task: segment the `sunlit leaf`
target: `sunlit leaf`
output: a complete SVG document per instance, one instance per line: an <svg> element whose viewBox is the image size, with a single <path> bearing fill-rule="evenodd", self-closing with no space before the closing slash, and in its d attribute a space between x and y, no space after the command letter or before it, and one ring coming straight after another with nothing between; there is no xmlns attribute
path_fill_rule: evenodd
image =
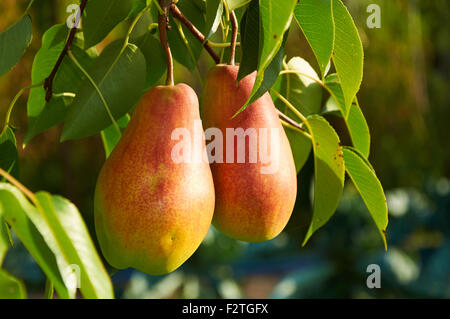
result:
<svg viewBox="0 0 450 319"><path fill-rule="evenodd" d="M234 10L240 7L244 6L253 0L225 0L227 4L228 9L230 10Z"/></svg>
<svg viewBox="0 0 450 319"><path fill-rule="evenodd" d="M113 298L113 291L111 282L92 241L86 226L77 208L69 201L59 196L53 196L46 192L38 192L36 196L42 208L44 215L41 222L45 221L54 236L54 239L58 244L61 253L75 272L79 270L79 287L84 297L89 299L94 298ZM47 236L52 236L48 233Z"/></svg>
<svg viewBox="0 0 450 319"><path fill-rule="evenodd" d="M288 99L296 109L306 116L320 112L322 100L322 88L313 79L319 80L317 74L307 61L299 57L294 57L287 63L288 71L297 72L299 73L283 74L279 76L281 84L280 93ZM302 169L308 158L312 149L312 145L310 140L302 134L290 128L285 128L291 147L296 165L297 173ZM282 101L275 99L276 106L285 114L294 119L297 117Z"/></svg>
<svg viewBox="0 0 450 319"><path fill-rule="evenodd" d="M18 279L11 275L3 269L0 269L0 299L23 299L27 298L26 290L24 284Z"/></svg>
<svg viewBox="0 0 450 319"><path fill-rule="evenodd" d="M370 151L370 133L368 125L362 112L356 97L350 107L347 118L344 114L348 112L345 111L346 106L344 102L341 86L338 78L336 74L332 74L327 76L325 81L325 85L331 93L331 97L327 103L327 108L339 110L340 115L344 120L347 126L353 145L357 149L367 158L368 158Z"/></svg>
<svg viewBox="0 0 450 319"><path fill-rule="evenodd" d="M297 22L302 30L316 57L323 77L325 76L327 67L331 57L333 49L334 35L334 24L332 14L332 4L333 0L301 0L296 6L294 14Z"/></svg>
<svg viewBox="0 0 450 319"><path fill-rule="evenodd" d="M322 95L323 89L316 81L320 81L317 74L307 61L299 57L293 57L287 64L287 71L296 72L296 73L282 75L282 84L283 92L286 92L285 96L302 114L306 116L320 113L322 102ZM295 115L286 109L287 114L291 117Z"/></svg>
<svg viewBox="0 0 450 319"><path fill-rule="evenodd" d="M8 227L4 218L0 216L0 267L2 264L5 256L10 247L10 243L9 236L8 231L9 233Z"/></svg>
<svg viewBox="0 0 450 319"><path fill-rule="evenodd" d="M334 130L323 117L317 115L313 115L307 118L311 132L314 154L314 201L312 221L306 235L303 245L305 245L309 238L332 217L338 205L344 187L345 169L342 147L341 148L339 138Z"/></svg>
<svg viewBox="0 0 450 319"><path fill-rule="evenodd" d="M345 162L346 171L356 188L359 192L375 223L380 233L386 249L387 249L386 236L385 232L388 224L388 210L385 195L382 186L373 169L367 162L363 155L356 150L349 147L344 147L343 151Z"/></svg>
<svg viewBox="0 0 450 319"><path fill-rule="evenodd" d="M344 5L341 0L333 0L333 16L335 27L335 33L334 50L332 56L337 73L339 77L342 88L346 112L344 116L347 117L351 104L359 89L363 75L363 50L361 40L355 25L351 16Z"/></svg>
<svg viewBox="0 0 450 319"><path fill-rule="evenodd" d="M351 106L349 114L347 121L347 124L353 144L356 149L362 153L365 158L368 158L370 153L370 143L371 139L368 125L359 105L357 98L355 98L354 102Z"/></svg>
<svg viewBox="0 0 450 319"><path fill-rule="evenodd" d="M70 295L65 285L58 268L58 264L55 256L48 246L46 242L28 215L28 214L39 215L39 213L34 206L32 206L21 192L12 185L5 183L0 183L0 215L9 223L16 234L45 274L53 283L56 290L60 298L69 298Z"/></svg>

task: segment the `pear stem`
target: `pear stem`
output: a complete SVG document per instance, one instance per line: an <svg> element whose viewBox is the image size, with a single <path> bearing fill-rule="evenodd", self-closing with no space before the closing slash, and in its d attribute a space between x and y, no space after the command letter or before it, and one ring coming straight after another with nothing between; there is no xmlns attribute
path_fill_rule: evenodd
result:
<svg viewBox="0 0 450 319"><path fill-rule="evenodd" d="M236 47L238 32L238 24L237 19L235 14L232 10L230 13L230 18L232 29L231 42L230 53L229 64L231 65L235 65L235 59Z"/></svg>
<svg viewBox="0 0 450 319"><path fill-rule="evenodd" d="M217 54L212 48L209 44L209 42L205 37L192 23L179 9L176 5L177 4L173 4L170 6L170 10L173 16L174 17L178 20L201 42L203 46L214 60L216 64L220 63L220 58Z"/></svg>
<svg viewBox="0 0 450 319"><path fill-rule="evenodd" d="M167 30L169 27L169 18L168 14L170 5L171 5L172 1L162 0L158 0L161 2L159 3L165 14L158 14L158 24L161 44L165 53L167 62L167 72L166 85L170 86L174 86L173 64L173 60L171 50L168 41Z"/></svg>

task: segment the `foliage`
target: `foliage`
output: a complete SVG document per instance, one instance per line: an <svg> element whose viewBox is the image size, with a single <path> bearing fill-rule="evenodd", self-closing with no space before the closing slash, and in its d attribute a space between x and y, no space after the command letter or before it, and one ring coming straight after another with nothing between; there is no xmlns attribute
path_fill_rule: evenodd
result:
<svg viewBox="0 0 450 319"><path fill-rule="evenodd" d="M293 149L298 173L302 170L311 152L314 163L314 201L310 225L303 244L334 215L343 191L346 171L360 193L384 241L388 215L383 189L368 158L370 147L370 133L357 98L363 75L363 45L352 18L342 0L301 1L257 0L195 1L179 0L177 6L207 39L217 39L222 32L222 44L228 42L231 35L229 13L235 11L241 26L241 60L239 78L256 71L257 76L252 95L239 112L243 111L251 102L270 91L279 110L301 122L298 126L287 125L288 136ZM100 134L108 157L128 122L128 116L147 88L156 84L166 70L160 44L154 30L159 9L155 1L114 1L90 0L83 13L83 30L69 30L64 23L50 27L43 36L41 47L34 58L31 76L31 89L27 107L28 127L25 143L30 142L38 135L63 122L61 142ZM11 183L0 183L0 222L7 223L6 233L11 228L36 261L61 298L74 298L77 290L70 286L68 269L75 263L81 270L81 292L85 298L113 298L113 293L110 279L102 263L83 219L77 208L66 199L44 192L33 193L7 173L17 174L17 146L8 115L0 139L2 177ZM27 10L23 18L0 34L0 74L7 72L18 62L31 41L31 21ZM168 41L175 60L192 72L201 74L198 63L203 47L187 26L171 18ZM320 77L305 59L297 57L286 63L285 50L288 35L298 24L318 61ZM343 148L340 136L344 133L331 126L326 116L331 112L343 120L351 136L351 143ZM118 24L127 26L126 33L103 48L99 54L94 46L102 42ZM24 297L23 287L18 280L2 272L2 282L7 282L11 296ZM134 38L133 33L139 23L145 30ZM226 45L221 50L221 61L229 52ZM322 103L322 88L330 98ZM3 247L9 247L3 235ZM7 113L14 107L14 100Z"/></svg>

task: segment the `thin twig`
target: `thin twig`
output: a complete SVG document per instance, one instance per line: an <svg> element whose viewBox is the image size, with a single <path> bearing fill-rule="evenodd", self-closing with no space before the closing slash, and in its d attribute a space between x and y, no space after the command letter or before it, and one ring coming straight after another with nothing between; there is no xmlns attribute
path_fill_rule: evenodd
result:
<svg viewBox="0 0 450 319"><path fill-rule="evenodd" d="M236 47L238 32L238 24L235 13L232 10L230 13L231 28L232 26L231 42L230 55L229 64L231 65L235 65L235 57Z"/></svg>
<svg viewBox="0 0 450 319"><path fill-rule="evenodd" d="M166 85L174 86L173 65L173 60L170 48L168 41L167 31L169 24L169 17L168 15L170 3L172 1L160 0L160 5L165 14L158 14L158 22L160 37L160 41L166 56L167 64L167 72Z"/></svg>
<svg viewBox="0 0 450 319"><path fill-rule="evenodd" d="M164 12L159 3L158 0L152 0L151 4L152 3L154 3L156 6L159 13L160 14L164 14Z"/></svg>
<svg viewBox="0 0 450 319"><path fill-rule="evenodd" d="M53 82L57 72L64 58L69 50L71 49L73 41L74 40L78 25L74 25L70 32L69 36L63 49L54 67L49 76L45 79L44 84L44 88L46 92L46 96L45 98L46 102L49 102L53 94ZM86 6L87 0L82 0L80 6L80 17L81 17Z"/></svg>
<svg viewBox="0 0 450 319"><path fill-rule="evenodd" d="M308 126L308 122L305 116L301 113L284 97L278 92L276 90L272 89L270 89L270 93L271 92L277 96L297 117L302 120L303 123Z"/></svg>
<svg viewBox="0 0 450 319"><path fill-rule="evenodd" d="M211 41L208 42L209 46L210 46L214 48L226 48L231 46L231 43L229 42L218 43ZM240 46L240 42L236 42L236 46Z"/></svg>
<svg viewBox="0 0 450 319"><path fill-rule="evenodd" d="M176 24L180 35L189 53L194 65L200 81L203 86L203 80L202 75L197 62L194 54L185 35L181 25L180 21L175 21Z"/></svg>
<svg viewBox="0 0 450 319"><path fill-rule="evenodd" d="M294 128L295 129L310 139L311 139L311 135L308 133L306 131L300 124L296 122L292 119L280 111L278 109L277 111L283 125Z"/></svg>
<svg viewBox="0 0 450 319"><path fill-rule="evenodd" d="M227 38L228 40L228 35L230 27L230 25L231 24L227 23L225 28L224 26L224 19L221 19L222 33L222 38L223 42L226 42ZM220 58L220 62L221 64L224 58L225 49L224 47L221 51ZM229 16L228 14L227 16Z"/></svg>
<svg viewBox="0 0 450 319"><path fill-rule="evenodd" d="M34 85L31 85L21 89L16 95L13 100L10 104L7 110L6 117L5 115L4 125L0 134L0 136L4 134L6 131L9 125L10 117L12 113L14 107L19 98L29 89L31 89L37 87L42 86L43 82Z"/></svg>
<svg viewBox="0 0 450 319"><path fill-rule="evenodd" d="M205 37L192 23L189 19L186 18L176 5L177 4L173 4L170 6L170 10L173 16L186 26L187 29L201 42L203 46L214 60L216 64L220 63L220 59L216 52L213 50L209 44L209 42Z"/></svg>
<svg viewBox="0 0 450 319"><path fill-rule="evenodd" d="M309 134L307 133L303 135L307 136L305 135L308 134L310 139L312 140L312 128L306 117L301 113L293 106L291 102L290 102L278 92L272 89L270 89L270 93L271 92L277 96L289 109L301 119L304 125L305 125L309 132Z"/></svg>
<svg viewBox="0 0 450 319"><path fill-rule="evenodd" d="M280 75L287 74L295 74L297 75L306 77L312 80L320 85L325 88L325 84L320 80L314 77L304 73L298 71L292 70L284 70L280 72Z"/></svg>

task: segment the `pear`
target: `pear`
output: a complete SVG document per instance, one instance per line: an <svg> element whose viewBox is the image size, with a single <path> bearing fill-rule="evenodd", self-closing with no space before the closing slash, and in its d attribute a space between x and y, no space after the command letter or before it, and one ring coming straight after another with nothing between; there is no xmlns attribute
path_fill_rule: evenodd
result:
<svg viewBox="0 0 450 319"><path fill-rule="evenodd" d="M247 76L237 83L238 66L217 65L208 72L202 94L201 105L202 117L205 128L217 128L221 131L224 140L222 149L218 143L218 137L213 134L206 134L206 138L211 141L207 146L215 188L216 200L213 224L218 230L232 238L249 242L262 242L274 238L284 229L290 218L296 200L297 188L296 170L290 145L280 121L274 104L269 94L265 94L250 105L242 112L233 118L236 112L245 104L251 93L255 80L256 72ZM244 132L245 144L238 144L238 135L231 135L226 132L241 128ZM274 132L278 134L267 134L268 131ZM245 149L245 161L242 153ZM255 149L258 156L255 161ZM272 151L264 153L264 149ZM271 156L261 156L266 153ZM219 157L223 151L222 159Z"/></svg>
<svg viewBox="0 0 450 319"><path fill-rule="evenodd" d="M200 134L199 151L206 158L204 137L199 112L198 98L193 89L183 83L173 86L158 86L151 89L142 97L122 137L102 168L98 178L95 194L95 227L101 249L107 261L117 269L132 267L151 275L162 275L173 271L186 261L196 250L206 235L212 220L214 208L214 185L208 162L203 160L180 160L173 154L179 142L173 133L178 129L184 130L191 135Z"/></svg>

